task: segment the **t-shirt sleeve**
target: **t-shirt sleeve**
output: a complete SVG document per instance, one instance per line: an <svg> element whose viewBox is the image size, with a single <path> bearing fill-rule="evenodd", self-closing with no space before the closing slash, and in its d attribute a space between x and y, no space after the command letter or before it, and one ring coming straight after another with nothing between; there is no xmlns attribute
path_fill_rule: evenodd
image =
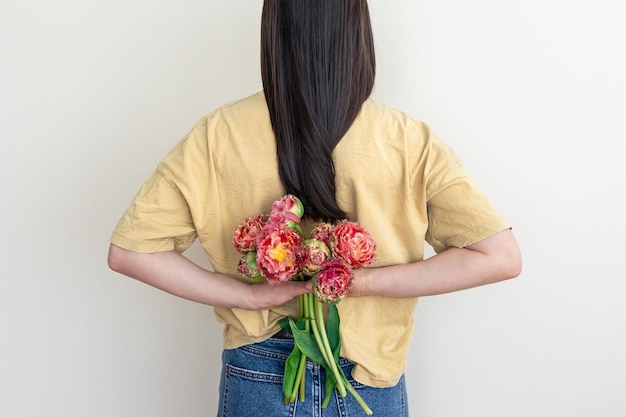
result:
<svg viewBox="0 0 626 417"><path fill-rule="evenodd" d="M143 183L134 199L118 223L110 239L111 243L131 251L143 253L151 253L171 250L175 250L181 253L192 245L196 237L197 237L189 207L183 195L175 184L167 179L157 170Z"/></svg>
<svg viewBox="0 0 626 417"><path fill-rule="evenodd" d="M430 166L427 203L428 225L426 240L437 253L452 247L464 247L477 242L510 227L509 223L505 220L484 193L478 183L468 175L457 155L437 137L433 134L430 152Z"/></svg>

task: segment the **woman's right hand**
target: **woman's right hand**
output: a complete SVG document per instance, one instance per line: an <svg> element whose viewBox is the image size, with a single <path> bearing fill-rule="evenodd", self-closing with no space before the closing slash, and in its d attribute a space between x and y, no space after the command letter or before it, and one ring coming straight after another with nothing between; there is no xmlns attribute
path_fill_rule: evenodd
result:
<svg viewBox="0 0 626 417"><path fill-rule="evenodd" d="M250 310L265 310L285 303L298 296L312 291L312 289L310 281L288 281L279 284L257 283L253 284L249 284L249 296L245 298L242 304L239 308Z"/></svg>

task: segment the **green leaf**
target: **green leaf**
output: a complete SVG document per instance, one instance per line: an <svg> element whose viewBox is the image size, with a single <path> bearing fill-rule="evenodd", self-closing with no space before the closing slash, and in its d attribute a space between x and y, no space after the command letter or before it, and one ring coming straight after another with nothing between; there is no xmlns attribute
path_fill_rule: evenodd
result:
<svg viewBox="0 0 626 417"><path fill-rule="evenodd" d="M328 304L328 316L326 326L326 330L329 343L331 349L336 362L339 360L339 355L341 347L341 342L339 329L340 327L340 319L337 307L333 304Z"/></svg>
<svg viewBox="0 0 626 417"><path fill-rule="evenodd" d="M332 304L328 304L328 315L326 325L328 340L330 345L333 350L340 342L340 335L339 331L340 321L339 314L336 305Z"/></svg>
<svg viewBox="0 0 626 417"><path fill-rule="evenodd" d="M328 377L328 371L325 386L325 394L323 402L321 408L327 408L333 392L336 387L336 383L334 382L334 378Z"/></svg>
<svg viewBox="0 0 626 417"><path fill-rule="evenodd" d="M291 319L291 318L287 316L285 317L279 321L279 323L280 327L284 330L290 330L289 319Z"/></svg>
<svg viewBox="0 0 626 417"><path fill-rule="evenodd" d="M314 362L323 366L327 365L313 335L309 332L305 330L299 329L295 322L291 319L289 323L292 332L294 336L295 343L304 355L306 356Z"/></svg>
<svg viewBox="0 0 626 417"><path fill-rule="evenodd" d="M285 398L291 401L296 400L290 398L292 394L294 385L300 382L296 380L300 359L302 354L299 348L294 344L294 348L288 357L285 364L283 384L283 393Z"/></svg>
<svg viewBox="0 0 626 417"><path fill-rule="evenodd" d="M295 321L296 326L299 330L306 331L306 323L310 321L309 319L301 319L296 322Z"/></svg>
<svg viewBox="0 0 626 417"><path fill-rule="evenodd" d="M279 324L282 329L290 332L291 331L290 324L289 322L294 320L291 317L287 316L285 317L279 321Z"/></svg>
<svg viewBox="0 0 626 417"><path fill-rule="evenodd" d="M291 317L287 316L286 316L278 322L281 328L292 334L291 326L290 322L294 322L297 328L301 330L305 330L306 324L307 319L301 319L296 322Z"/></svg>

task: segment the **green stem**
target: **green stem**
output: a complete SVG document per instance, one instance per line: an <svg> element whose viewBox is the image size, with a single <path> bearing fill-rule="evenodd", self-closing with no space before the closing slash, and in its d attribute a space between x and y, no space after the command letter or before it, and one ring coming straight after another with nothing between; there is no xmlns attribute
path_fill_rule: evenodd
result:
<svg viewBox="0 0 626 417"><path fill-rule="evenodd" d="M299 388L299 395L300 401L304 402L305 400L306 364L306 356L303 351L301 354L300 362L296 378L296 383L292 395L295 401L296 392L298 392L298 386ZM308 311L308 297L305 295L298 295L299 303L300 318L306 318L304 323L306 332L310 331L310 323Z"/></svg>
<svg viewBox="0 0 626 417"><path fill-rule="evenodd" d="M301 224L293 224L293 225L291 228L297 232L300 236L300 237L305 238L306 236L300 225Z"/></svg>
<svg viewBox="0 0 626 417"><path fill-rule="evenodd" d="M305 375L304 371L306 367L306 356L302 352L299 363L298 370L294 379L294 384L289 398L289 402L295 402L298 391L300 394L300 401L304 401L304 391Z"/></svg>
<svg viewBox="0 0 626 417"><path fill-rule="evenodd" d="M309 315L311 319L312 323L312 329L314 337L319 348L323 358L326 363L329 363L334 360L331 356L329 359L328 352L323 348L324 344L319 331L319 327L317 323L318 319L315 313L315 296L312 292L306 295L309 297L308 301Z"/></svg>
<svg viewBox="0 0 626 417"><path fill-rule="evenodd" d="M323 307L322 303L316 298L314 298L316 321L322 344L320 347L323 353L325 350L327 357L327 362L336 381L336 387L343 399L347 395L344 380L339 370L329 343L324 322Z"/></svg>
<svg viewBox="0 0 626 417"><path fill-rule="evenodd" d="M346 387L348 391L356 400L362 408L367 415L371 415L374 413L373 412L362 398L350 383L346 379Z"/></svg>
<svg viewBox="0 0 626 417"><path fill-rule="evenodd" d="M302 354L300 366L301 377L300 382L300 388L299 393L300 401L305 402L305 394L306 372L306 363L307 357L303 352ZM310 322L308 319L305 323L305 329L308 333L310 330Z"/></svg>
<svg viewBox="0 0 626 417"><path fill-rule="evenodd" d="M298 368L290 396L290 402L295 402L297 393L299 392L300 401L305 401L306 360L307 358L303 351L301 353L300 361L298 367ZM305 330L309 331L310 327L308 308L308 299L306 295L298 295L299 309L299 313L300 319L305 318ZM298 348L295 344L293 348Z"/></svg>
<svg viewBox="0 0 626 417"><path fill-rule="evenodd" d="M307 300L309 316L312 322L312 323L313 336L315 337L315 341L320 349L321 354L324 359L324 361L328 362L328 356L325 350L321 348L325 345L324 344L320 335L319 328L317 325L317 319L315 316L315 307L313 299L316 296L311 293L307 294L308 300Z"/></svg>

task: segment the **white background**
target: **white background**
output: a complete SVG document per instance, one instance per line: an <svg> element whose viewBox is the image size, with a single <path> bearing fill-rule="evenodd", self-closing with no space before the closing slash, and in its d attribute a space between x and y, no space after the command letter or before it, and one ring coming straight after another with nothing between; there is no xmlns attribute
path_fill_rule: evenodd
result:
<svg viewBox="0 0 626 417"><path fill-rule="evenodd" d="M200 1L94 0L0 0L0 231L0 415L4 417L41 416L90 417L195 417L216 415L221 330L210 308L181 300L109 271L105 262L109 235L145 176L201 116L224 103L261 89L258 46L261 0ZM512 224L524 253L523 277L506 283L420 300L407 374L412 416L433 417L561 417L623 417L626 413L626 318L624 258L626 66L624 50L626 3L621 0L438 0L370 0L377 49L378 71L375 97L429 123L463 158L465 165ZM201 263L202 253L194 245L188 255Z"/></svg>

